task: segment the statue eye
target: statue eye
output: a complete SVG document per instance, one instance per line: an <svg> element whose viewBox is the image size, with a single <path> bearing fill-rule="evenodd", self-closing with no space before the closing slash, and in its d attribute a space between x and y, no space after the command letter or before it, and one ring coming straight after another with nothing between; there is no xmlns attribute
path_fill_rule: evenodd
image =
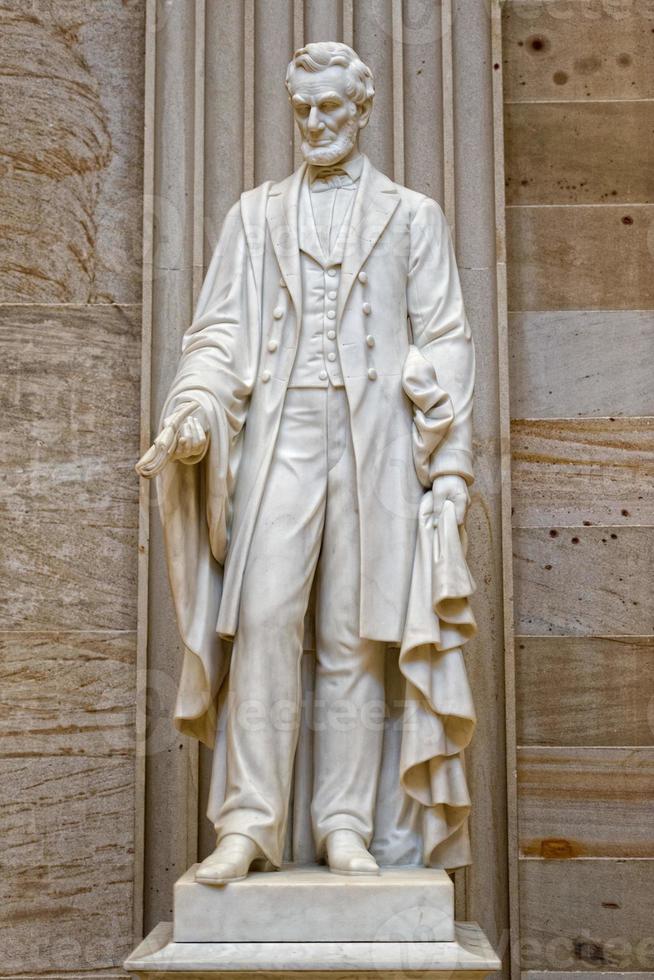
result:
<svg viewBox="0 0 654 980"><path fill-rule="evenodd" d="M320 109L324 111L329 112L333 111L339 107L339 103L332 101L328 101L320 104Z"/></svg>
<svg viewBox="0 0 654 980"><path fill-rule="evenodd" d="M301 117L306 117L309 115L310 107L304 104L295 106L295 113Z"/></svg>

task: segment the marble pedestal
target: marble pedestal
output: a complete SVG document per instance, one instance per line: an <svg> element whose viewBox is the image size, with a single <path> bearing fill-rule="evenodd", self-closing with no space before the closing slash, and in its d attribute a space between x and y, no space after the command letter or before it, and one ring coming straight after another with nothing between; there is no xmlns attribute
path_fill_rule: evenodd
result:
<svg viewBox="0 0 654 980"><path fill-rule="evenodd" d="M269 978L290 979L300 973L304 980L327 980L335 976L343 980L409 980L413 976L418 980L478 980L500 969L501 963L479 926L474 923L457 923L453 942L418 942L406 941L335 943L331 942L271 943L180 943L172 940L172 923L160 923L124 963L125 970L143 980L162 980L165 976L179 980L242 980L244 974L260 973Z"/></svg>
<svg viewBox="0 0 654 980"><path fill-rule="evenodd" d="M379 877L344 877L330 874L327 869L316 867L255 874L221 888L196 884L193 867L175 884L175 923L160 923L124 963L126 971L145 980L161 980L168 975L176 980L206 980L220 973L222 980L236 980L245 973L262 973L277 976L300 973L311 974L318 980L332 976L405 980L413 974L418 980L447 975L449 980L466 977L475 980L500 969L500 962L479 926L473 923L453 923L453 886L446 872L424 869L384 869Z"/></svg>
<svg viewBox="0 0 654 980"><path fill-rule="evenodd" d="M195 867L190 868L175 884L173 938L175 942L382 942L399 939L439 942L454 941L454 897L452 881L445 871L425 868L387 868L378 876L343 876L330 873L327 867L288 868L272 873L252 873L245 879L220 887L195 883Z"/></svg>

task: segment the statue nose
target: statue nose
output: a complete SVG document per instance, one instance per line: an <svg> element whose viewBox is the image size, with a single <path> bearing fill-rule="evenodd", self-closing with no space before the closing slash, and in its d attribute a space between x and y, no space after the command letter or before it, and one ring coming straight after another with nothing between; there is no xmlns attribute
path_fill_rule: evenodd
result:
<svg viewBox="0 0 654 980"><path fill-rule="evenodd" d="M324 124L319 118L318 113L316 107L312 108L310 113L308 122L308 126L310 130L320 131L324 129Z"/></svg>

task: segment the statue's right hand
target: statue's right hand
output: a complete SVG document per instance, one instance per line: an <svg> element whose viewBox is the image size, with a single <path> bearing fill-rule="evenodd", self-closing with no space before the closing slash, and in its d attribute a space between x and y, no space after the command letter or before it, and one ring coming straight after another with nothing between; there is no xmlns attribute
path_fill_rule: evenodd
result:
<svg viewBox="0 0 654 980"><path fill-rule="evenodd" d="M150 479L159 474L170 461L175 459L188 464L197 462L203 457L208 445L208 427L201 408L197 401L186 403L165 419L162 429L152 445L136 464L136 471L142 477Z"/></svg>
<svg viewBox="0 0 654 980"><path fill-rule="evenodd" d="M197 462L205 455L208 445L208 434L203 420L200 413L195 413L184 421L178 431L177 441L170 458L191 464Z"/></svg>

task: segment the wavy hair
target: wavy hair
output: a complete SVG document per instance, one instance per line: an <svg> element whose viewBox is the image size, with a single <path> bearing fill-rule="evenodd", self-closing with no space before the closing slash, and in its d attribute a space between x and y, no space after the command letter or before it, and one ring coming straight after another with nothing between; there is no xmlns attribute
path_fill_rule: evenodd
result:
<svg viewBox="0 0 654 980"><path fill-rule="evenodd" d="M344 43L328 41L310 43L295 52L286 72L286 86L290 95L292 75L297 67L310 72L318 72L334 66L347 68L349 79L346 91L349 96L358 106L372 101L375 93L372 73L370 69L359 57L354 50Z"/></svg>

